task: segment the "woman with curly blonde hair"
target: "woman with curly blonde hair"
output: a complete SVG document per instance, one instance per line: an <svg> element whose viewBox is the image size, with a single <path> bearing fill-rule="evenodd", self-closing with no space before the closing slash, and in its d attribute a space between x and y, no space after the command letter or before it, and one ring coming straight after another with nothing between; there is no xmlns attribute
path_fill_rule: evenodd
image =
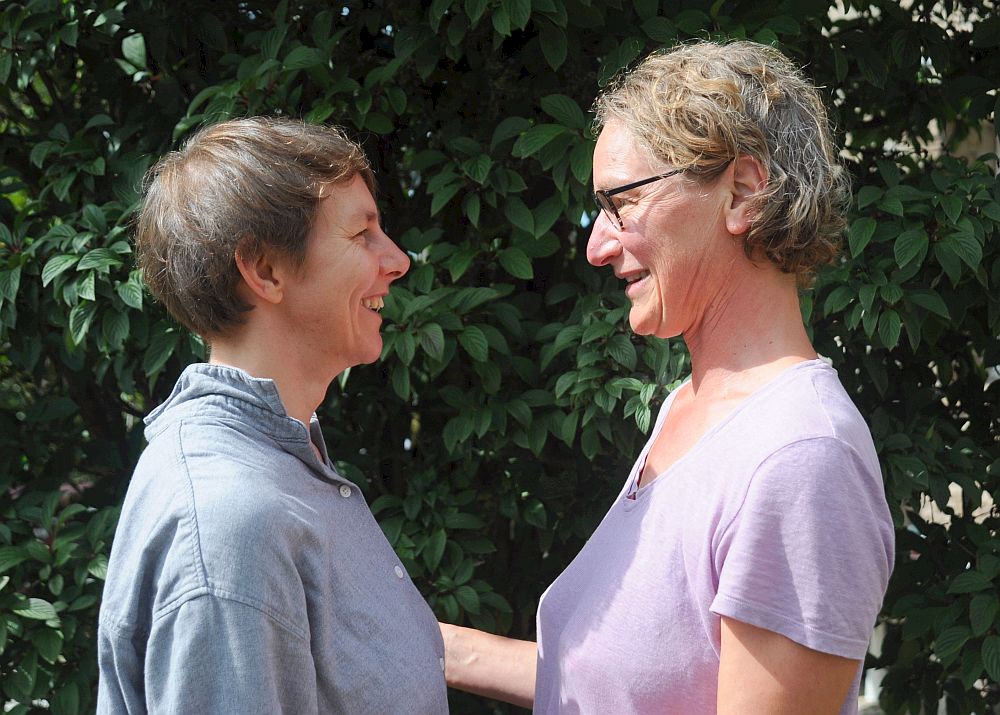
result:
<svg viewBox="0 0 1000 715"><path fill-rule="evenodd" d="M856 714L862 663L893 563L893 530L871 434L832 368L816 354L801 320L798 291L818 267L835 259L849 193L819 93L795 66L776 49L749 42L699 42L652 55L599 96L595 106L600 133L594 153L594 192L600 209L586 249L591 264L613 269L631 302L630 325L637 334L683 338L691 354L692 374L664 403L649 440L607 514L581 552L542 596L537 615L538 645L443 625L450 685L533 706L537 713L765 713Z"/></svg>

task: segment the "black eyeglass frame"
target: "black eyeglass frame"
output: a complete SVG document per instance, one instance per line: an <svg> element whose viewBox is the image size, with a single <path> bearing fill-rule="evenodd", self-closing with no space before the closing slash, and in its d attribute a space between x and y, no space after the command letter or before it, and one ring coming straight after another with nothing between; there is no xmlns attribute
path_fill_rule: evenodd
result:
<svg viewBox="0 0 1000 715"><path fill-rule="evenodd" d="M684 172L685 168L679 168L668 172L624 185L604 190L594 190L594 196L595 200L600 209L605 211L617 221L620 230L624 230L624 224L617 209L611 200L611 197L629 190L640 187L659 180L671 177Z"/></svg>

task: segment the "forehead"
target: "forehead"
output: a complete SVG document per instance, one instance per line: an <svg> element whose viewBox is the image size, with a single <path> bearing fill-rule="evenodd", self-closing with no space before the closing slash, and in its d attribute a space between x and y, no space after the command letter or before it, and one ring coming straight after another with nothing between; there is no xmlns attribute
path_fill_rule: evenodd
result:
<svg viewBox="0 0 1000 715"><path fill-rule="evenodd" d="M625 128L620 123L608 123L600 133L594 152L593 163L594 185L596 189L604 189L639 179L656 173L661 170L655 166L646 152L640 149Z"/></svg>
<svg viewBox="0 0 1000 715"><path fill-rule="evenodd" d="M328 184L323 187L319 207L320 218L336 226L346 226L350 224L363 223L378 217L378 210L371 192L363 179L360 175L355 175L350 181L334 184Z"/></svg>

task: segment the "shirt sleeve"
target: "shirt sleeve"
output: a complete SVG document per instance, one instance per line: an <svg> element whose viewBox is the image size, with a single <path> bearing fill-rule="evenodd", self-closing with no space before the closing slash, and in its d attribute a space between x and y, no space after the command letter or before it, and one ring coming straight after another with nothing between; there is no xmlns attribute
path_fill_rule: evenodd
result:
<svg viewBox="0 0 1000 715"><path fill-rule="evenodd" d="M714 551L720 583L711 607L711 612L776 632L808 648L848 658L862 660L884 595L893 561L894 535L880 474L873 471L851 446L836 438L820 437L794 443L775 452L759 466L750 481L745 500L733 521L723 532Z"/></svg>
<svg viewBox="0 0 1000 715"><path fill-rule="evenodd" d="M270 713L317 713L317 682L308 637L292 629L248 599L225 597L210 593L189 600L158 618L150 631L145 658L145 693L149 713L229 713L244 715L251 712Z"/></svg>

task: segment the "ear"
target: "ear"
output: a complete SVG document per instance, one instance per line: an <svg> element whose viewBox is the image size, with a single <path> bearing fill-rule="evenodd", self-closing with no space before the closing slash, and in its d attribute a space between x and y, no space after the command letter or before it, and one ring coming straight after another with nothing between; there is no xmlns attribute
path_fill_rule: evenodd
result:
<svg viewBox="0 0 1000 715"><path fill-rule="evenodd" d="M733 236L744 235L749 229L754 216L755 208L752 200L755 195L766 187L768 175L766 170L758 159L749 155L741 154L734 159L727 172L730 176L731 202L726 212L726 227Z"/></svg>
<svg viewBox="0 0 1000 715"><path fill-rule="evenodd" d="M252 251L249 240L243 239L239 244L235 253L236 265L243 279L243 287L252 303L261 303L278 304L282 301L285 285L285 272L275 257L274 252L266 247L261 247L256 251Z"/></svg>

